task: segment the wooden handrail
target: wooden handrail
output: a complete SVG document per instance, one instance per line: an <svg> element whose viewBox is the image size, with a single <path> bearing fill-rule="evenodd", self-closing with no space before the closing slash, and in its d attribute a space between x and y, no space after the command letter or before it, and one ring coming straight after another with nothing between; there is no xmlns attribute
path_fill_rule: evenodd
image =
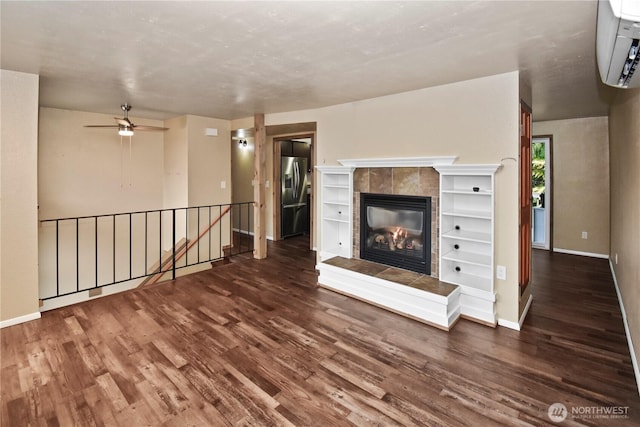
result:
<svg viewBox="0 0 640 427"><path fill-rule="evenodd" d="M197 238L191 241L187 241L187 244L183 246L176 252L175 259L171 258L164 268L161 265L160 271L149 278L139 285L139 287L155 284L163 275L171 270L176 262L178 261L203 237L231 210L231 206L227 206L220 212L219 216L212 221L202 232L200 232Z"/></svg>

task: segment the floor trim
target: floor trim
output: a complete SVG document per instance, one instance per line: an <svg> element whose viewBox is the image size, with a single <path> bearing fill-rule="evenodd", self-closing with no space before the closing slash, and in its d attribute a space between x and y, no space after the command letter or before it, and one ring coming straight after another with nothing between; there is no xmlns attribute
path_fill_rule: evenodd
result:
<svg viewBox="0 0 640 427"><path fill-rule="evenodd" d="M612 261L613 260L609 259L609 264L613 279L616 292L622 315L623 323L628 344L633 367L637 386L639 395L640 395L640 370L634 349L633 342L631 337L624 305L621 295Z"/></svg>
<svg viewBox="0 0 640 427"><path fill-rule="evenodd" d="M504 327L518 331L520 331L523 323L532 303L533 295L529 295L529 298L522 313L518 322L515 322L503 319L498 319L498 325Z"/></svg>
<svg viewBox="0 0 640 427"><path fill-rule="evenodd" d="M610 255L606 254L603 254L587 252L571 250L567 249L558 248L554 247L553 250L555 252L575 255L591 257L604 259L608 259Z"/></svg>
<svg viewBox="0 0 640 427"><path fill-rule="evenodd" d="M0 329L7 327L12 326L26 322L39 319L41 316L41 312L36 312L30 314L24 315L2 321L0 321Z"/></svg>

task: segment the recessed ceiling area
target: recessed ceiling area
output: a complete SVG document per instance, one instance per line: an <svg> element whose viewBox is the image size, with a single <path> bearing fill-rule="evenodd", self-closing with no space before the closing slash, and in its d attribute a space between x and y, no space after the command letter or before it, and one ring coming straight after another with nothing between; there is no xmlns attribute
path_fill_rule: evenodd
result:
<svg viewBox="0 0 640 427"><path fill-rule="evenodd" d="M40 75L40 106L112 114L117 114L123 101L133 105L137 117L164 119L186 114L237 120L259 113L274 113L323 107L517 70L532 88L534 121L606 115L612 91L599 81L595 60L596 1L480 1L348 2L37 2L1 1L1 68Z"/></svg>

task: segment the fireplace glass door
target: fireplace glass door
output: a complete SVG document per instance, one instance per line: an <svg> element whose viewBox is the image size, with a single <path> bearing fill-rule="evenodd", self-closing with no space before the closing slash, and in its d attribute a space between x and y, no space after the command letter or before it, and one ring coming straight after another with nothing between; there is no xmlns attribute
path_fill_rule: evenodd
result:
<svg viewBox="0 0 640 427"><path fill-rule="evenodd" d="M361 193L360 238L360 258L425 274L430 274L431 246L431 199L427 197L388 195Z"/></svg>

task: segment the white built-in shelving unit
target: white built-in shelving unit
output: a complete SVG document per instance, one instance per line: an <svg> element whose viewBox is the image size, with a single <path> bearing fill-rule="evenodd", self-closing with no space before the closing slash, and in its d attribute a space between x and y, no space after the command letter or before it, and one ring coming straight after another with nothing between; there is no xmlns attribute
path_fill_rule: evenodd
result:
<svg viewBox="0 0 640 427"><path fill-rule="evenodd" d="M316 166L321 173L320 177L321 195L321 210L320 214L321 224L321 240L320 261L336 256L341 256L345 258L351 258L352 254L353 187L353 172L355 168L342 166Z"/></svg>
<svg viewBox="0 0 640 427"><path fill-rule="evenodd" d="M451 165L434 167L440 174L440 280L461 286L460 311L463 316L491 324L496 324L494 277L494 176L500 165Z"/></svg>

